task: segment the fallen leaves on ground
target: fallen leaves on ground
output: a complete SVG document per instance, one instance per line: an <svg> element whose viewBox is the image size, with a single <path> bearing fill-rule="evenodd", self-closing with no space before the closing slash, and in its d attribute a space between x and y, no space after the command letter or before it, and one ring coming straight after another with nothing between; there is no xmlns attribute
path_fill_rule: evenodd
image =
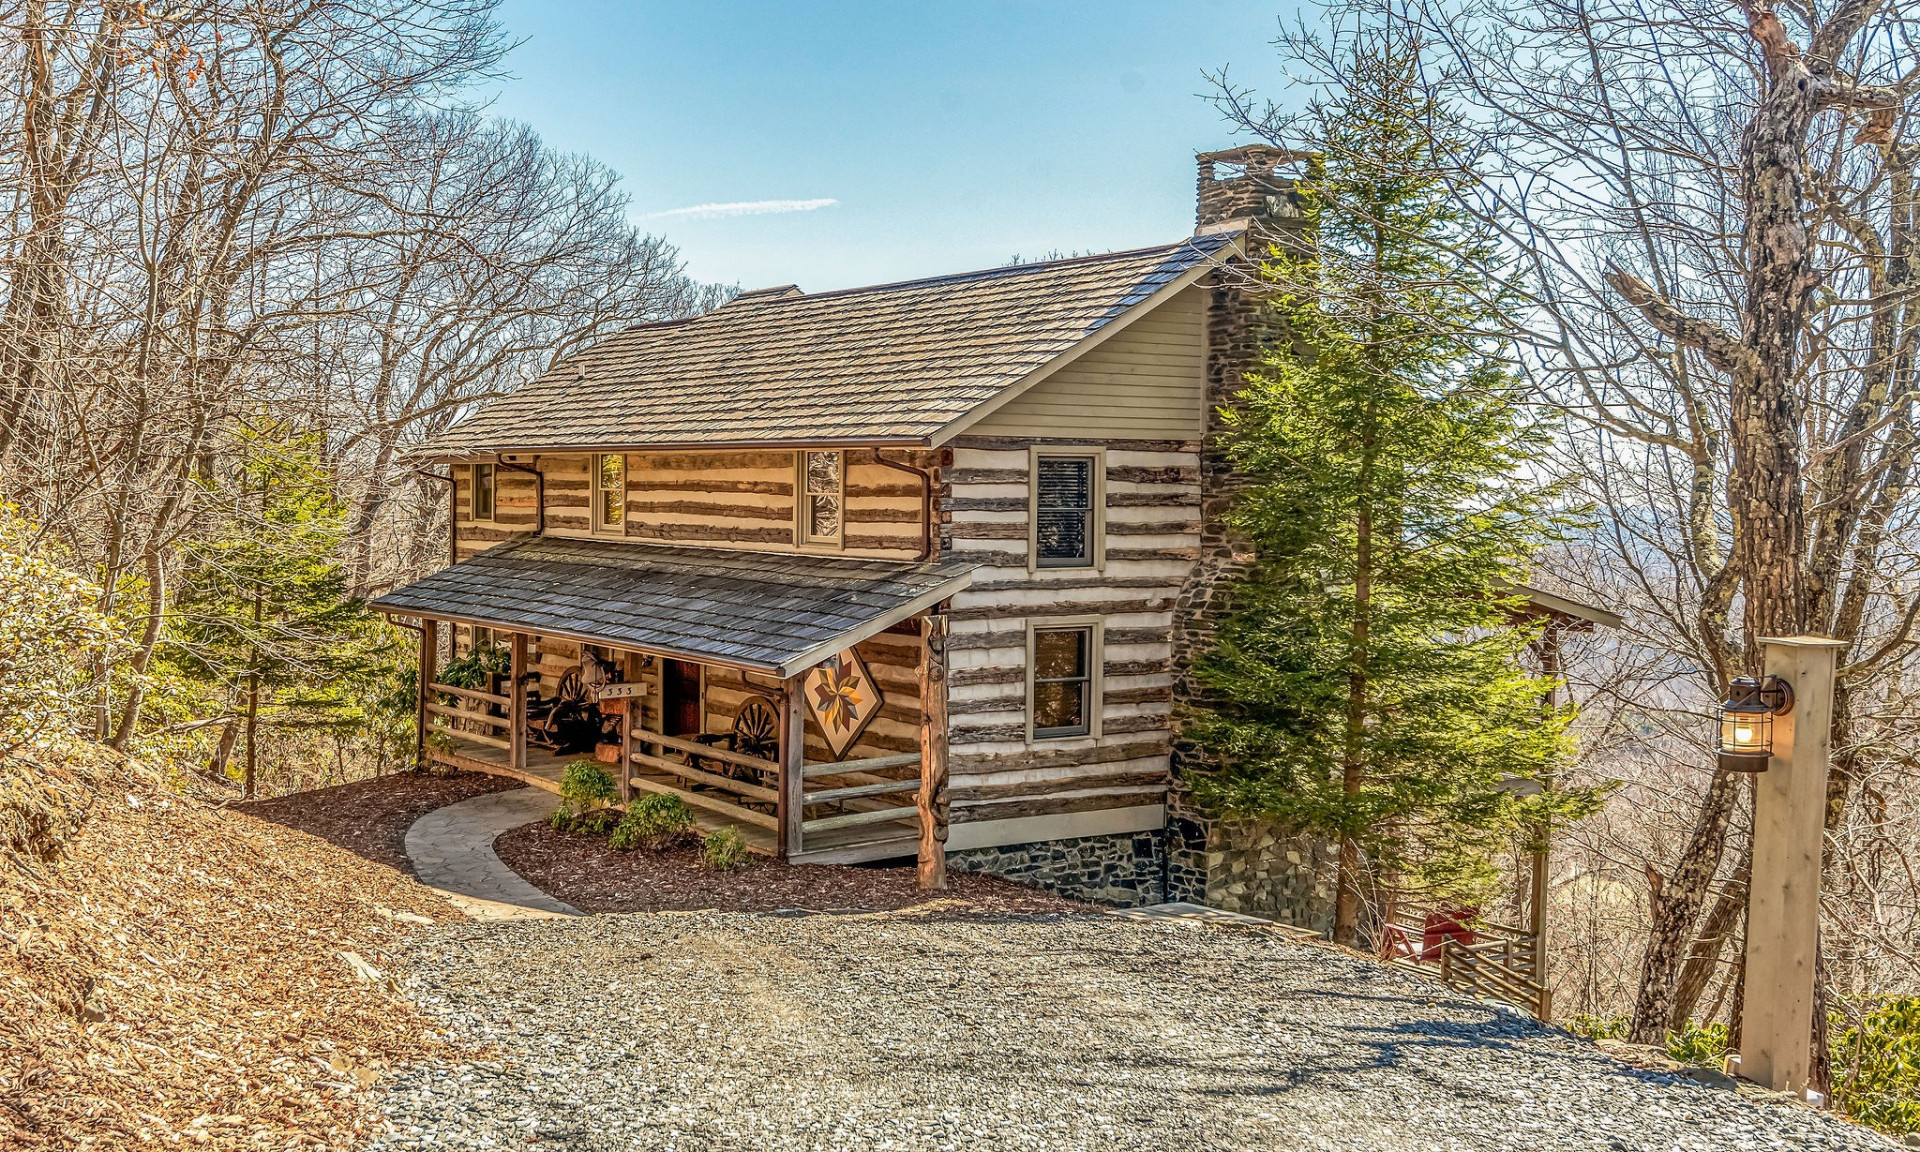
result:
<svg viewBox="0 0 1920 1152"><path fill-rule="evenodd" d="M94 781L91 816L55 863L0 862L0 1147L13 1148L345 1149L361 1143L375 1123L361 1098L389 1069L439 1052L430 1023L396 995L387 949L421 922L448 919L446 902L409 878L308 835L176 794L136 768L109 765Z"/></svg>

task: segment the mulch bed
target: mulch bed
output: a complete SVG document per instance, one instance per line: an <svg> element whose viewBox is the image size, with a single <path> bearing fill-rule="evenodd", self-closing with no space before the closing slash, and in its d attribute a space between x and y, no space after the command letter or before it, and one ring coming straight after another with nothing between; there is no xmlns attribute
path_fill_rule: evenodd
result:
<svg viewBox="0 0 1920 1152"><path fill-rule="evenodd" d="M964 902L974 912L1012 914L1092 912L1094 907L986 875L949 871L949 888L940 892L919 891L914 867L786 865L758 857L738 871L721 873L704 868L698 847L622 852L608 848L605 835L556 831L544 824L531 824L505 833L494 842L495 852L513 870L558 899L590 913L717 910L739 912L765 912L790 909L821 911L881 911L903 909L935 901Z"/></svg>
<svg viewBox="0 0 1920 1152"><path fill-rule="evenodd" d="M296 793L282 797L233 805L234 809L260 819L309 833L363 858L411 874L412 868L404 853L405 830L422 815L458 801L493 792L524 787L519 780L479 773L459 772L444 775L408 772L374 778L339 786Z"/></svg>

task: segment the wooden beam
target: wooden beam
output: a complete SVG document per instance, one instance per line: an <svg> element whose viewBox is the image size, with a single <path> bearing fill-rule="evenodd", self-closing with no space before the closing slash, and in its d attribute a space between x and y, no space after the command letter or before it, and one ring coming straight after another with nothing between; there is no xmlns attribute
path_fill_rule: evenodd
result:
<svg viewBox="0 0 1920 1152"><path fill-rule="evenodd" d="M646 742L692 755L721 761L757 770L771 770L777 772L780 766L777 762L738 753L693 741L657 733L648 733Z"/></svg>
<svg viewBox="0 0 1920 1152"><path fill-rule="evenodd" d="M922 719L920 737L922 762L918 798L920 836L917 884L923 891L946 888L945 843L948 837L947 687L945 661L945 643L948 620L943 614L930 613L922 618L921 658L917 674Z"/></svg>
<svg viewBox="0 0 1920 1152"><path fill-rule="evenodd" d="M430 688L437 677L438 635L438 621L424 617L421 622L417 677L418 684L416 728L417 767L424 772L429 763L426 739L429 731L428 704L432 702Z"/></svg>
<svg viewBox="0 0 1920 1152"><path fill-rule="evenodd" d="M902 822L923 823L923 818L916 805L905 804L868 811L850 812L804 822L804 830L808 833L818 833L840 828L854 827L877 823Z"/></svg>
<svg viewBox="0 0 1920 1152"><path fill-rule="evenodd" d="M779 796L777 806L778 857L783 861L803 850L804 794L804 673L784 681L780 701L780 764L777 785Z"/></svg>
<svg viewBox="0 0 1920 1152"><path fill-rule="evenodd" d="M679 777L691 783L701 784L764 802L777 802L778 796L776 790L736 780L694 768L680 762L639 752L629 754L631 762Z"/></svg>
<svg viewBox="0 0 1920 1152"><path fill-rule="evenodd" d="M630 781L633 787L647 792L676 796L689 805L706 809L726 816L731 819L771 829L775 828L777 822L774 816L749 809L709 795L678 788L640 776L633 776Z"/></svg>
<svg viewBox="0 0 1920 1152"><path fill-rule="evenodd" d="M805 766L803 775L808 779L844 775L903 767L921 765L922 753L915 751L900 754L829 763L818 763Z"/></svg>
<svg viewBox="0 0 1920 1152"><path fill-rule="evenodd" d="M509 695L510 766L517 772L525 772L527 764L527 689L526 680L528 649L527 638L524 632L514 632L511 641L511 680Z"/></svg>
<svg viewBox="0 0 1920 1152"><path fill-rule="evenodd" d="M851 799L919 790L921 781L916 777L899 780L889 780L806 793L804 798L806 804L818 804L831 803Z"/></svg>

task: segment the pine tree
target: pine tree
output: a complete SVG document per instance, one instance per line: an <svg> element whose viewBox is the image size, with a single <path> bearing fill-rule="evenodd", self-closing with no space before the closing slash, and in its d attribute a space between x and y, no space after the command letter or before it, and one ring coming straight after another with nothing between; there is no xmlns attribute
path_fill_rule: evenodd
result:
<svg viewBox="0 0 1920 1152"><path fill-rule="evenodd" d="M1492 881L1495 852L1550 799L1520 800L1509 782L1550 773L1567 755L1566 713L1545 710L1546 681L1525 672L1521 658L1533 632L1514 625L1511 587L1525 580L1531 554L1557 530L1548 492L1526 475L1539 435L1494 346L1478 336L1494 286L1474 274L1487 249L1450 206L1458 172L1449 168L1445 111L1420 84L1417 43L1384 32L1351 44L1334 91L1297 121L1320 158L1296 190L1307 221L1301 246L1272 252L1266 271L1290 342L1270 348L1228 417L1227 453L1246 483L1228 518L1255 555L1198 674L1216 700L1195 727L1219 766L1196 785L1198 799L1229 811L1258 814L1338 842L1335 940L1353 946L1367 889L1382 880L1452 898L1477 899Z"/></svg>
<svg viewBox="0 0 1920 1152"><path fill-rule="evenodd" d="M257 787L259 731L263 720L277 729L352 730L370 722L393 676L394 642L389 630L348 593L347 573L341 560L347 515L321 462L319 436L274 429L251 438L232 480L207 494L226 511L216 532L188 542L184 576L163 658L187 677L209 685L231 710L212 768L223 772L237 737L244 741L242 785L250 797Z"/></svg>

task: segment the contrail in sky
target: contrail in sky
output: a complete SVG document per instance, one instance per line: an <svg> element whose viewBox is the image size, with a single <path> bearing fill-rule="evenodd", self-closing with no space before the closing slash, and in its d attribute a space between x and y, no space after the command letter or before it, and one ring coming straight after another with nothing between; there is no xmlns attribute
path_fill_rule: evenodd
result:
<svg viewBox="0 0 1920 1152"><path fill-rule="evenodd" d="M722 203L711 203L679 208L650 214L648 218L714 219L756 215L808 212L835 205L839 202L832 198L811 199L783 199Z"/></svg>

